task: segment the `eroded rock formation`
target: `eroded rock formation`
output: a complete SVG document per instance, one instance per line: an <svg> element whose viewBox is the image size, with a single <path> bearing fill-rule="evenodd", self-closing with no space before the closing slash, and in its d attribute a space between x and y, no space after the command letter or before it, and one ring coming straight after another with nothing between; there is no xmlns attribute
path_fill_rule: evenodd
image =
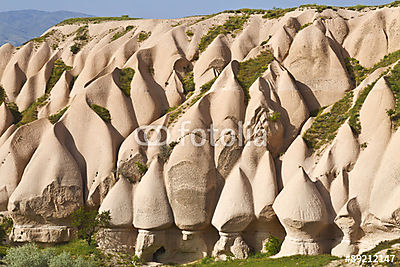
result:
<svg viewBox="0 0 400 267"><path fill-rule="evenodd" d="M11 237L16 242L62 243L73 238L70 215L81 206L111 212L110 228L101 230L97 241L103 249L133 253L145 260L182 263L213 255L219 259L247 257L251 250L264 251L264 245L273 236L284 241L279 256L328 253L342 256L366 251L381 241L400 237L399 177L400 115L399 60L400 38L400 7L369 8L359 11L337 8L320 10L310 7L293 10L273 19L254 13L221 13L207 18L195 17L171 20L128 20L93 23L66 22L51 28L43 38L34 40L19 48L7 44L0 48L0 120L0 210L10 214L15 224ZM224 24L234 16L238 18L233 30L210 35L209 28Z"/></svg>

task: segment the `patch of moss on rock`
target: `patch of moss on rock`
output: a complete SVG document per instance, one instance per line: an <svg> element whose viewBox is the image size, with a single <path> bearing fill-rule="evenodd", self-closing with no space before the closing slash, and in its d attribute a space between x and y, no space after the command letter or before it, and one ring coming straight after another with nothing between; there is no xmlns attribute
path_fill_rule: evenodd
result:
<svg viewBox="0 0 400 267"><path fill-rule="evenodd" d="M111 116L109 110L101 106L95 104L91 104L90 106L92 110L94 110L99 116L103 121L110 123L111 121Z"/></svg>
<svg viewBox="0 0 400 267"><path fill-rule="evenodd" d="M69 106L66 107L56 113L49 116L48 118L49 120L52 124L56 124L59 120L65 113L68 110Z"/></svg>
<svg viewBox="0 0 400 267"><path fill-rule="evenodd" d="M244 15L240 16L233 16L229 17L227 21L222 25L218 25L210 28L207 34L201 38L200 42L198 46L198 47L201 53L202 52L206 50L206 49L218 35L223 34L236 34L242 30L245 23L246 23L250 16L248 15Z"/></svg>
<svg viewBox="0 0 400 267"><path fill-rule="evenodd" d="M246 104L250 98L249 91L250 86L257 80L257 78L261 77L266 70L267 70L269 65L274 59L273 54L267 50L262 52L256 57L240 63L239 70L237 75L237 79L244 91Z"/></svg>
<svg viewBox="0 0 400 267"><path fill-rule="evenodd" d="M125 68L120 71L119 84L119 86L122 91L126 96L130 96L131 87L131 83L134 76L135 72L132 68Z"/></svg>

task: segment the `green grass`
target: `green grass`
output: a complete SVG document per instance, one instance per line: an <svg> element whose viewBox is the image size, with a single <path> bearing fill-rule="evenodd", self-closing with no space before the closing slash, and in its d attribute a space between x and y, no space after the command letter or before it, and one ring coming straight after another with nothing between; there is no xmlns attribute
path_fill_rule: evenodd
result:
<svg viewBox="0 0 400 267"><path fill-rule="evenodd" d="M148 166L139 162L135 162L136 168L137 168L139 172L142 176L145 175L148 170Z"/></svg>
<svg viewBox="0 0 400 267"><path fill-rule="evenodd" d="M221 13L227 13L244 14L251 15L260 14L264 14L268 11L266 10L260 9L256 9L242 8L244 9L232 10L226 10Z"/></svg>
<svg viewBox="0 0 400 267"><path fill-rule="evenodd" d="M345 59L345 65L348 73L355 84L355 86L358 86L367 76L367 74L371 73L371 71L364 67L360 65L359 61L357 59L348 57L346 58Z"/></svg>
<svg viewBox="0 0 400 267"><path fill-rule="evenodd" d="M390 118L392 122L392 126L394 130L398 129L400 125L400 64L397 64L392 70L390 74L386 77L385 78L391 89L395 98L395 106L393 110L391 110L387 111Z"/></svg>
<svg viewBox="0 0 400 267"><path fill-rule="evenodd" d="M193 36L194 36L194 35L193 31L189 30L188 31L187 29L186 34L189 38Z"/></svg>
<svg viewBox="0 0 400 267"><path fill-rule="evenodd" d="M299 32L304 29L311 25L312 25L311 21L310 23L307 23L301 26L298 31Z"/></svg>
<svg viewBox="0 0 400 267"><path fill-rule="evenodd" d="M51 75L47 83L46 89L46 93L50 93L52 89L61 77L64 72L72 69L72 67L65 64L62 59L57 59L54 63L54 64Z"/></svg>
<svg viewBox="0 0 400 267"><path fill-rule="evenodd" d="M48 117L49 121L53 124L57 123L59 120L64 114L68 109L70 107L68 106L63 109L54 114L53 114Z"/></svg>
<svg viewBox="0 0 400 267"><path fill-rule="evenodd" d="M267 50L260 53L257 57L240 63L239 71L237 75L237 79L244 91L246 104L247 104L250 98L249 91L250 86L257 80L257 78L261 77L266 70L267 70L269 65L274 59L273 54Z"/></svg>
<svg viewBox="0 0 400 267"><path fill-rule="evenodd" d="M207 34L201 38L200 42L198 46L198 47L201 53L202 52L206 50L206 49L219 34L236 34L242 30L244 25L247 21L249 17L249 15L243 15L241 16L233 16L229 17L227 21L222 25L218 25L210 28Z"/></svg>
<svg viewBox="0 0 400 267"><path fill-rule="evenodd" d="M121 31L116 32L113 36L112 35L111 41L114 41L122 37L129 32L134 29L134 26L130 25L131 26L128 26L124 29Z"/></svg>
<svg viewBox="0 0 400 267"><path fill-rule="evenodd" d="M14 120L14 122L12 123L16 124L22 119L22 115L19 111L19 109L15 102L8 102L10 103L6 103L6 104L13 116Z"/></svg>
<svg viewBox="0 0 400 267"><path fill-rule="evenodd" d="M169 160L170 155L171 155L173 150L178 143L174 141L170 143L162 146L161 145L160 152L159 156L162 162L165 163Z"/></svg>
<svg viewBox="0 0 400 267"><path fill-rule="evenodd" d="M77 18L73 18L67 19L57 24L56 26L60 26L78 24L86 24L90 23L93 24L97 24L105 22L116 21L121 21L136 20L140 18L131 18L124 16L120 16L122 17L95 17Z"/></svg>
<svg viewBox="0 0 400 267"><path fill-rule="evenodd" d="M340 100L334 104L329 112L321 113L317 115L313 123L309 129L304 133L303 138L308 147L315 151L319 149L324 145L328 143L333 140L336 136L339 128L345 121L350 115L349 111L352 105L353 97L353 91L350 91Z"/></svg>
<svg viewBox="0 0 400 267"><path fill-rule="evenodd" d="M110 123L111 121L111 116L109 110L101 106L95 104L91 104L90 107L100 116L103 121Z"/></svg>
<svg viewBox="0 0 400 267"><path fill-rule="evenodd" d="M184 92L186 95L190 92L194 91L195 90L194 75L192 71L189 72L188 71L184 77L183 77L182 81Z"/></svg>
<svg viewBox="0 0 400 267"><path fill-rule="evenodd" d="M20 118L16 124L18 127L34 121L38 119L38 113L37 109L45 105L49 96L51 91L64 72L72 69L72 67L65 65L61 59L59 59L54 62L54 64L51 75L47 83L45 94L34 102L25 110L21 114Z"/></svg>
<svg viewBox="0 0 400 267"><path fill-rule="evenodd" d="M74 54L76 54L88 43L89 39L89 32L88 25L84 25L77 29L77 30L75 33L75 37L74 39L75 43L70 47L70 51Z"/></svg>
<svg viewBox="0 0 400 267"><path fill-rule="evenodd" d="M235 260L221 261L215 262L210 258L201 262L190 265L189 266L199 266L222 267L237 266L260 267L282 267L284 266L289 267L293 266L300 267L318 267L323 266L335 260L338 260L339 258L329 255L308 256L300 255L293 256L287 257L276 258L276 259L269 258L263 254L256 254L251 256L245 260Z"/></svg>
<svg viewBox="0 0 400 267"><path fill-rule="evenodd" d="M35 38L32 39L28 41L23 44L24 45L30 42L34 42L39 44L44 42L47 38L51 37L55 32L55 30L50 30L52 31L48 32L42 36Z"/></svg>
<svg viewBox="0 0 400 267"><path fill-rule="evenodd" d="M122 91L126 96L130 96L131 87L131 83L134 76L135 72L132 68L125 68L120 71L119 84L119 86Z"/></svg>
<svg viewBox="0 0 400 267"><path fill-rule="evenodd" d="M400 60L400 50L398 50L394 52L384 56L384 57L381 61L376 64L370 69L369 68L368 73L371 73L380 68L385 67L386 67L395 63L399 60Z"/></svg>
<svg viewBox="0 0 400 267"><path fill-rule="evenodd" d="M311 4L304 4L306 5L301 5L300 8L304 9L308 8L309 9L316 9L318 13L322 13L323 11L327 9L331 9L335 11L337 11L338 8L336 7L323 5Z"/></svg>
<svg viewBox="0 0 400 267"><path fill-rule="evenodd" d="M274 9L265 11L267 12L263 16L263 18L268 19L276 19L281 17L285 15L287 13L296 10L296 8L285 8L287 9L274 8Z"/></svg>
<svg viewBox="0 0 400 267"><path fill-rule="evenodd" d="M384 241L380 242L377 246L372 249L361 254L362 255L374 255L379 252L385 249L387 249L391 247L392 245L400 243L400 239L397 239L389 241Z"/></svg>
<svg viewBox="0 0 400 267"><path fill-rule="evenodd" d="M378 81L374 81L374 82L366 86L362 91L356 101L354 105L351 109L349 113L349 124L354 134L359 135L361 132L361 125L359 120L359 116L361 108L366 98L376 83Z"/></svg>
<svg viewBox="0 0 400 267"><path fill-rule="evenodd" d="M197 95L195 95L187 101L181 105L177 107L173 107L167 110L167 114L168 112L169 114L168 124L170 125L177 121L185 111L191 107L205 95L211 88L213 84L218 77L216 77L211 80L205 84L201 86L200 91ZM168 110L172 109L171 110L171 111Z"/></svg>
<svg viewBox="0 0 400 267"><path fill-rule="evenodd" d="M275 122L279 120L281 114L278 112L274 112L273 114L267 117L267 120L271 122Z"/></svg>
<svg viewBox="0 0 400 267"><path fill-rule="evenodd" d="M0 106L6 99L6 93L3 87L1 85L0 87Z"/></svg>
<svg viewBox="0 0 400 267"><path fill-rule="evenodd" d="M149 32L141 31L138 36L138 42L142 42L146 40L151 36L151 32Z"/></svg>
<svg viewBox="0 0 400 267"><path fill-rule="evenodd" d="M22 116L20 121L16 124L18 128L19 127L34 121L38 119L37 114L38 116L38 110L37 112L38 107L41 107L45 105L49 96L50 95L46 93L46 94L39 98L34 102L25 110L21 113Z"/></svg>

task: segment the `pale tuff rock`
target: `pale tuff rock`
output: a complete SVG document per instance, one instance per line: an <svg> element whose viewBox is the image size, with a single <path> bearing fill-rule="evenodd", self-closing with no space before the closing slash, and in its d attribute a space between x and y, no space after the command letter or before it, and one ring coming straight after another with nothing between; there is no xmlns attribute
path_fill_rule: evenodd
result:
<svg viewBox="0 0 400 267"><path fill-rule="evenodd" d="M174 70L171 75L167 83L168 84L165 89L168 102L169 106L171 107L179 105L185 100L184 92L182 83L179 78L175 70Z"/></svg>
<svg viewBox="0 0 400 267"><path fill-rule="evenodd" d="M212 221L212 223L220 232L235 233L243 231L253 219L254 215L254 209L252 203L253 202L250 182L246 176L240 168L235 168L228 177L225 183L225 185L221 193Z"/></svg>
<svg viewBox="0 0 400 267"><path fill-rule="evenodd" d="M213 252L214 257L219 260L227 260L228 257L232 257L238 259L243 259L247 258L250 252L249 248L240 235L236 233L226 233L220 232L221 237L215 245Z"/></svg>
<svg viewBox="0 0 400 267"><path fill-rule="evenodd" d="M198 136L192 134L184 137L178 145L174 149L169 160L166 171L166 187L176 226L182 230L202 230L210 225L213 210L215 205L216 179L215 166L212 155L212 148L207 141L204 146L194 146L189 139L194 138L198 144L202 141Z"/></svg>
<svg viewBox="0 0 400 267"><path fill-rule="evenodd" d="M274 210L285 229L287 234L283 243L279 256L293 255L298 254L316 255L325 252L324 244L327 241L322 239L321 232L328 223L328 215L326 209L325 203L315 184L309 178L302 168L299 168L298 172L277 197L273 205Z"/></svg>
<svg viewBox="0 0 400 267"><path fill-rule="evenodd" d="M159 159L155 159L151 164L148 171L143 177L140 183L137 185L134 196L134 202L133 206L134 208L133 223L135 228L149 230L157 230L169 228L174 223L171 210L168 200L165 187L162 167Z"/></svg>
<svg viewBox="0 0 400 267"><path fill-rule="evenodd" d="M343 233L342 241L332 249L332 254L340 257L344 256L353 255L358 253L358 248L355 244L355 240L359 239L360 235L362 234L360 226L361 222L361 214L359 208L358 203L356 198L352 198L344 205L342 209L338 214L335 220L336 225L340 228Z"/></svg>
<svg viewBox="0 0 400 267"><path fill-rule="evenodd" d="M8 199L14 191L21 180L23 172L40 143L42 136L45 131L45 127L50 124L45 120L39 120L31 124L21 127L12 134L2 146L0 150L0 157L1 161L0 172L0 179L2 186L2 195L1 199L2 201L0 206L5 210L7 209Z"/></svg>
<svg viewBox="0 0 400 267"><path fill-rule="evenodd" d="M69 215L83 204L82 185L82 180L79 168L74 159L65 146L65 138L66 132L62 125L56 125L43 135L44 140L39 145L25 169L20 182L15 190L11 195L8 204L8 208L15 223L19 225L32 224L39 222L47 224L68 223ZM43 161L46 162L47 168L42 168ZM35 181L38 177L42 177L39 181Z"/></svg>
<svg viewBox="0 0 400 267"><path fill-rule="evenodd" d="M397 200L400 194L398 149L400 132L387 112L398 104L386 77L395 66L393 62L367 75L357 88L345 57L355 57L363 67L372 67L386 55L400 48L399 7L358 10L326 9L321 12L313 8L299 8L276 19L265 19L262 14L250 14L242 29L215 36L204 45L210 28L224 24L230 17L244 14L223 13L210 17L192 17L170 20L143 19L88 23L86 40L75 55L70 48L76 43L78 24L55 26L46 32L51 36L16 48L8 44L0 47L0 80L2 104L0 108L0 211L9 212L16 223L11 236L14 241L52 243L69 241L73 236L70 214L80 207L98 208L111 214L110 226L97 235L100 247L108 251L133 253L147 261L188 263L213 254L217 259L246 258L250 250L265 252L264 246L273 236L285 241L278 256L329 253L342 256L364 252L382 241L399 238L400 208ZM354 97L348 103L361 105L331 122L335 103L352 90ZM320 148L312 147L305 133L327 125L329 133ZM49 78L56 60L61 60L72 69L51 77L58 80L49 94L45 95ZM134 69L130 93L121 90L121 69ZM275 56L267 66L258 66L259 54L268 50ZM196 91L188 93L183 90L193 74ZM114 33L129 26L133 28L115 41ZM160 133L161 144L153 145L161 126L169 131ZM319 112L330 118L326 122L310 116ZM377 81L363 102L366 86ZM26 121L34 120L22 126L15 106ZM36 107L43 94L48 98ZM204 87L209 81L214 81L211 87ZM359 123L360 129L354 129L354 123ZM205 50L199 50L200 41Z"/></svg>
<svg viewBox="0 0 400 267"><path fill-rule="evenodd" d="M13 116L9 109L5 103L2 103L0 106L0 118L2 118L2 120L0 122L0 135L3 135L6 131L12 124L14 120Z"/></svg>
<svg viewBox="0 0 400 267"><path fill-rule="evenodd" d="M231 60L231 51L227 43L226 37L220 34L210 45L205 52L200 55L199 61L195 64L194 69L194 81L196 85L201 85L207 82L212 79L218 74L222 72L225 67Z"/></svg>
<svg viewBox="0 0 400 267"><path fill-rule="evenodd" d="M292 45L288 56L285 60L285 65L288 69L296 78L299 82L303 83L301 91L307 104L311 110L317 108L315 101L321 106L324 106L342 98L345 92L351 88L351 84L346 70L344 66L343 58L339 55L337 55L335 50L332 46L328 39L324 34L317 26L311 25L298 33ZM321 57L326 58L323 62L317 59ZM303 72L304 68L310 69L310 72ZM313 93L311 96L310 89Z"/></svg>
<svg viewBox="0 0 400 267"><path fill-rule="evenodd" d="M70 88L73 81L73 76L68 72L64 72L60 78L51 91L48 100L47 104L42 107L38 113L38 118L44 118L56 113L68 105L69 101Z"/></svg>

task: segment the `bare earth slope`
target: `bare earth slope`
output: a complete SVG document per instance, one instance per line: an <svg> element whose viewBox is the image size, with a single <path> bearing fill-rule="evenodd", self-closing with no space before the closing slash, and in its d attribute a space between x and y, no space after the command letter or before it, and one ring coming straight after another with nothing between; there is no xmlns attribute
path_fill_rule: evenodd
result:
<svg viewBox="0 0 400 267"><path fill-rule="evenodd" d="M67 21L51 28L42 36L19 48L6 44L0 48L0 210L10 214L15 223L11 238L19 242L31 241L49 243L68 241L73 237L70 214L83 205L111 212L111 226L99 235L99 244L106 249L135 252L142 260L185 263L210 255L220 259L228 257L246 258L250 250L261 251L271 235L284 240L279 256L329 253L340 256L360 253L370 249L383 240L400 238L400 129L400 63L400 7L384 7L355 10L312 6L288 10L278 16L262 11L246 10L172 20L97 19ZM164 145L153 145L160 127L168 129L159 136Z"/></svg>

